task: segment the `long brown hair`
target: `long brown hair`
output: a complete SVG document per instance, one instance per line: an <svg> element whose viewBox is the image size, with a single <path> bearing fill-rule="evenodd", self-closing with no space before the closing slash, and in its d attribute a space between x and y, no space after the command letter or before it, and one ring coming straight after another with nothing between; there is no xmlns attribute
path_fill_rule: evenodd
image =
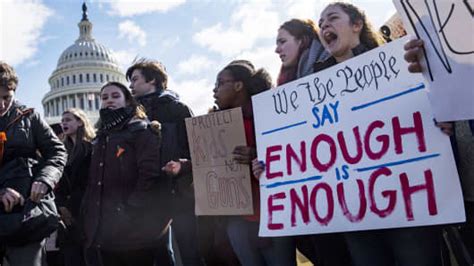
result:
<svg viewBox="0 0 474 266"><path fill-rule="evenodd" d="M301 45L299 48L297 63L295 66L289 67L281 67L280 72L277 79L277 85L283 84L293 80L297 78L297 74L298 64L301 55L305 50L310 48L312 41L316 39L319 43L319 29L313 20L309 19L296 19L296 18L285 22L280 26L279 30L284 29L297 40L301 41Z"/></svg>
<svg viewBox="0 0 474 266"><path fill-rule="evenodd" d="M379 46L385 43L385 41L379 33L372 25L367 18L364 11L363 11L356 6L350 3L344 2L335 2L329 4L326 8L330 6L337 6L341 8L349 17L352 24L360 22L362 23L362 28L360 34L360 42L367 47L366 48L370 50Z"/></svg>
<svg viewBox="0 0 474 266"><path fill-rule="evenodd" d="M304 50L309 48L311 46L311 42L315 39L319 41L319 29L313 20L309 19L296 19L296 18L285 22L281 25L279 29L285 29L289 33L297 40L301 40L302 44L300 48L300 54Z"/></svg>

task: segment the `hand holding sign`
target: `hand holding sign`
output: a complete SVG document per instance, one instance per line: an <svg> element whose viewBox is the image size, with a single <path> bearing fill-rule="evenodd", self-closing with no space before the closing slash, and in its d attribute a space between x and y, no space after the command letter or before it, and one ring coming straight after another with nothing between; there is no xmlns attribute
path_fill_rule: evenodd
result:
<svg viewBox="0 0 474 266"><path fill-rule="evenodd" d="M420 61L421 61L423 45L423 40L419 39L413 39L415 40L411 40L405 44L404 48L406 52L404 56L405 60L409 63L408 70L413 73L417 73L422 72L422 67Z"/></svg>
<svg viewBox="0 0 474 266"><path fill-rule="evenodd" d="M423 50L424 58L421 62L421 68L415 63L410 66L410 70L417 71L423 70L423 74L428 83L429 97L435 118L439 121L452 121L474 119L474 109L471 102L474 97L474 91L467 81L471 79L474 72L474 43L471 36L474 26L473 6L472 1L462 0L440 0L426 1L404 0L392 0L403 19L404 25L409 33L424 41L424 46L413 47L414 52L416 48ZM419 59L414 56L408 55L412 59Z"/></svg>
<svg viewBox="0 0 474 266"><path fill-rule="evenodd" d="M252 161L252 160L256 158L256 149L252 147L244 146L236 146L233 151L232 154L233 154L233 158L237 163L250 165Z"/></svg>
<svg viewBox="0 0 474 266"><path fill-rule="evenodd" d="M421 75L408 73L408 67L403 58L404 52L403 47L407 38L397 40L321 72L308 76L252 97L253 103L259 160L265 161L264 171L260 179L261 209L260 236L277 236L403 227L459 222L464 220L462 195L449 140L434 124ZM296 95L298 109L279 113L268 107L275 103L274 96L284 91L288 95ZM331 84L324 87L327 94L317 93L322 84Z"/></svg>

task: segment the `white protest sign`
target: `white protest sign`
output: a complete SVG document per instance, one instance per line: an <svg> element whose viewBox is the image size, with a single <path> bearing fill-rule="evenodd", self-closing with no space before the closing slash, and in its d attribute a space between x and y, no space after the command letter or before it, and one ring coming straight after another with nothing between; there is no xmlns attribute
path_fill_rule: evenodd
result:
<svg viewBox="0 0 474 266"><path fill-rule="evenodd" d="M402 15L405 27L410 34L424 40L426 57L422 61L425 78L428 82L428 94L433 110L435 118L439 121L449 121L474 119L474 87L471 80L474 74L474 0L434 0L430 1L414 0L393 0L398 12Z"/></svg>
<svg viewBox="0 0 474 266"><path fill-rule="evenodd" d="M236 163L233 159L232 152L236 146L246 145L244 125L241 108L236 108L185 119L191 156L195 196L195 211L196 215L236 215L253 214L252 194L251 189L250 171L248 166Z"/></svg>
<svg viewBox="0 0 474 266"><path fill-rule="evenodd" d="M460 222L465 219L462 194L449 140L434 124L424 84L421 75L408 73L406 63L403 58L403 46L407 39L402 38L320 72L283 85L252 97L254 110L257 145L259 160L265 161L265 171L260 179L261 215L259 236L280 236L416 226Z"/></svg>

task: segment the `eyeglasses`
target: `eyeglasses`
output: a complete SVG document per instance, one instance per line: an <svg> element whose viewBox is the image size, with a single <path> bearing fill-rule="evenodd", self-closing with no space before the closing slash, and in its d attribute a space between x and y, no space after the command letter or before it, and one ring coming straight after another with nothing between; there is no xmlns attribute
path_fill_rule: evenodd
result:
<svg viewBox="0 0 474 266"><path fill-rule="evenodd" d="M215 88L217 88L227 83L233 82L237 82L234 80L217 80L215 84Z"/></svg>

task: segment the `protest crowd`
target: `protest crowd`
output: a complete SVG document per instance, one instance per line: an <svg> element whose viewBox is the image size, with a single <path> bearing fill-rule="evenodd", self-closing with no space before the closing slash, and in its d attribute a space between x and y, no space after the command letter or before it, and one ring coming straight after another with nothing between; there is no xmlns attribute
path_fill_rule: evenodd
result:
<svg viewBox="0 0 474 266"><path fill-rule="evenodd" d="M257 154L257 126L251 97L336 66L344 66L348 61L394 41L389 28L374 29L364 11L350 3L336 2L327 5L315 20L294 18L281 24L275 31L276 53L282 61L276 87L267 71L242 58L235 59L216 72L214 95L216 106L208 110L210 114L241 108L245 143L231 148L234 167L245 169L250 175L251 212L239 215L196 215L195 180L199 178L190 146L186 120L193 117L193 112L168 85L168 74L164 65L157 60L144 58L135 60L125 73L130 86L115 81L104 84L100 90L100 119L94 126L82 110L71 108L63 112L61 123L53 128L41 119L36 111L21 104L14 96L20 80L8 62L0 62L0 265L22 266L59 265L71 266L240 265L297 266L297 254L302 255L315 266L352 265L356 266L473 265L474 249L474 120L443 122L431 121L440 137L450 138L462 189L466 221L457 223L403 226L392 225L385 228L298 233L275 236L259 236L263 206L260 205L262 178L277 178L279 173L270 164L276 155ZM426 40L414 38L404 43L404 55L407 71L418 74L424 71L421 61ZM234 120L228 112L213 120L198 120L202 128ZM389 206L375 206L364 196L367 211L389 216ZM382 66L373 66L372 73L384 68L385 75L397 76L389 57ZM344 187L333 188L335 206L326 207L338 213ZM46 252L45 243L53 232L56 236L53 244L59 248L59 252ZM323 170L326 164L315 164L319 157L312 147L307 159ZM267 208L277 213L282 205L269 201ZM342 203L343 214L355 221L364 215L348 214ZM358 75L345 69L338 75ZM336 91L327 85L325 97ZM294 151L286 146L286 153L293 152L293 159L299 160ZM280 224L269 222L269 228L278 229ZM383 193L387 203L391 196L388 190ZM356 154L342 154L355 161ZM359 76L358 83L362 91L365 86ZM334 216L330 222L335 222L345 216ZM291 175L292 168L281 170ZM429 212L438 211L434 204ZM336 141L341 146L340 133ZM322 223L321 214L315 218ZM388 175L386 168L380 174Z"/></svg>

